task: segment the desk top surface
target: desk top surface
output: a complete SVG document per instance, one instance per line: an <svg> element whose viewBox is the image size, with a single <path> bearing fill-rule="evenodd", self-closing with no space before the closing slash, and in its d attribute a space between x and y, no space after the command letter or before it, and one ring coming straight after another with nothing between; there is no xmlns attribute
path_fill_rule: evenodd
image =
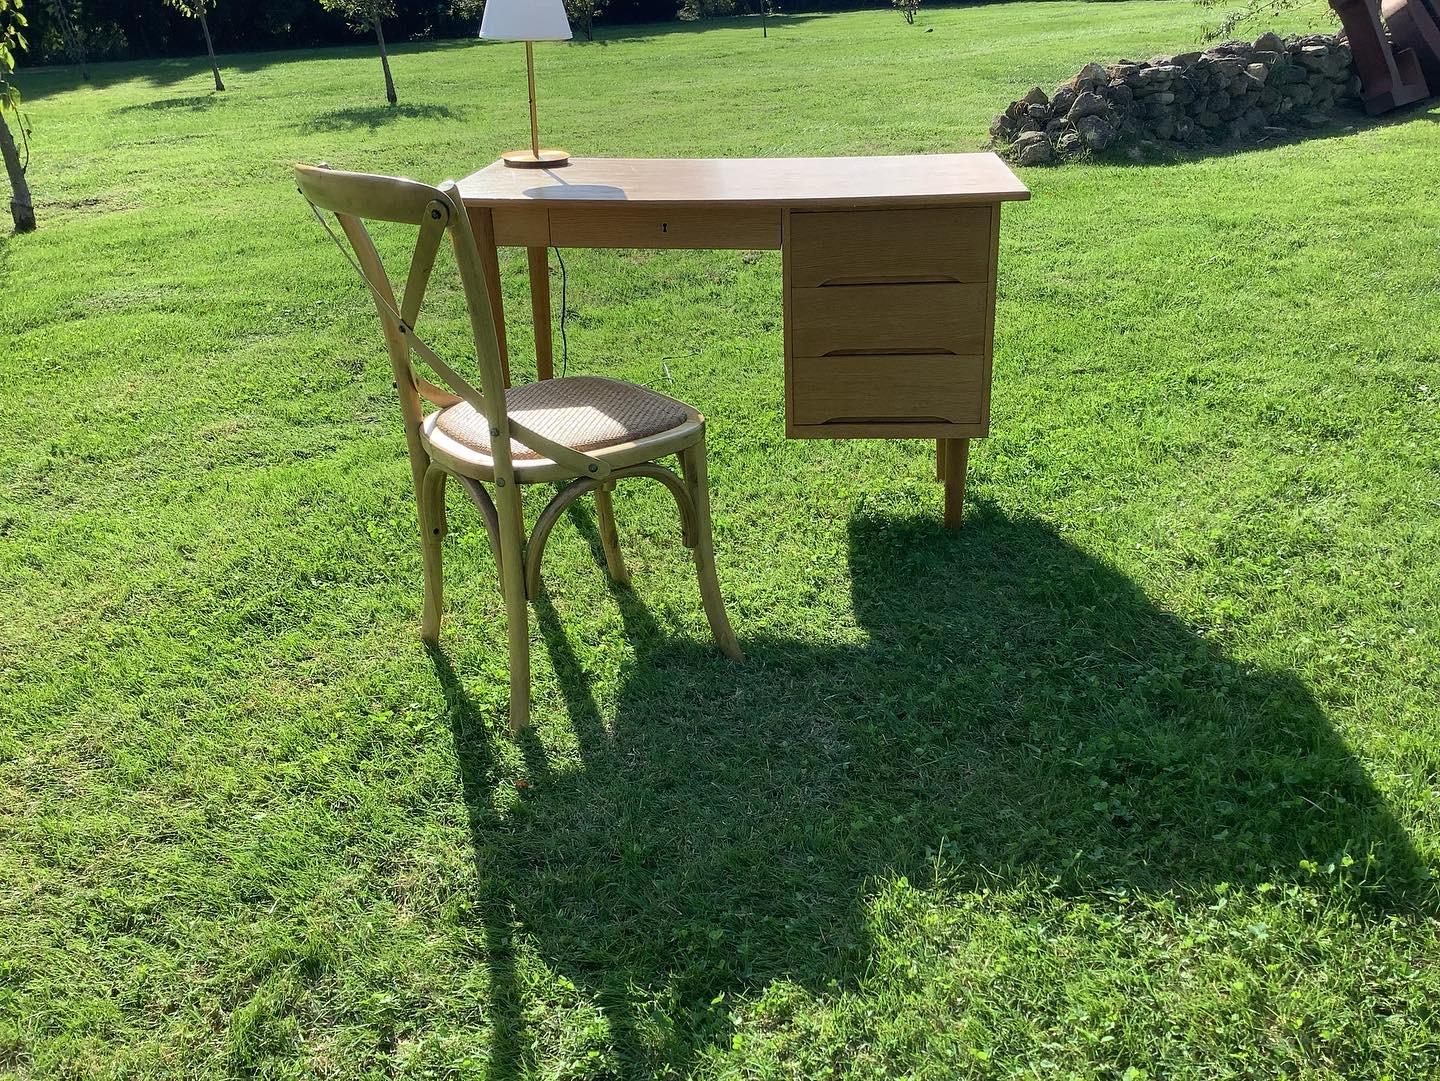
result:
<svg viewBox="0 0 1440 1081"><path fill-rule="evenodd" d="M578 206L662 206L847 207L868 204L970 205L1029 199L1029 190L995 153L812 158L639 159L611 158L574 158L565 166L548 169L515 168L498 161L458 182L466 206L486 207L544 204Z"/></svg>

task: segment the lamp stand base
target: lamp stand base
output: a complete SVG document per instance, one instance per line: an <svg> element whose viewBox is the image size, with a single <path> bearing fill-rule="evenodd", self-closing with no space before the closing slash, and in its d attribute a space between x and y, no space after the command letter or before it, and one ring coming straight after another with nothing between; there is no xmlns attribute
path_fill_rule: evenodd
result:
<svg viewBox="0 0 1440 1081"><path fill-rule="evenodd" d="M568 152L560 149L543 149L536 153L528 149L505 152L501 157L507 166L523 168L548 168L567 164L570 159Z"/></svg>

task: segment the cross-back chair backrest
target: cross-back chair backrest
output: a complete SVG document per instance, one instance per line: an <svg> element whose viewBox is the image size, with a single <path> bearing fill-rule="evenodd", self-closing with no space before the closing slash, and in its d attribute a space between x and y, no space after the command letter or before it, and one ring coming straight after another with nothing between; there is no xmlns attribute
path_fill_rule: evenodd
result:
<svg viewBox="0 0 1440 1081"><path fill-rule="evenodd" d="M334 215L354 255L346 255L369 288L380 318L404 417L417 490L429 461L419 437L423 414L422 399L443 407L465 401L488 418L491 452L497 478L512 475L511 439L583 476L602 477L610 471L595 458L557 444L512 419L505 410L505 378L484 271L457 185L452 181L438 188L408 179L333 170L323 166L296 165L297 186L331 236L345 250L325 219L325 211ZM414 333L441 245L449 235L471 323L479 382L478 389ZM394 287L365 222L381 221L416 226L419 233L398 303ZM411 354L417 355L444 385L438 386L415 370Z"/></svg>

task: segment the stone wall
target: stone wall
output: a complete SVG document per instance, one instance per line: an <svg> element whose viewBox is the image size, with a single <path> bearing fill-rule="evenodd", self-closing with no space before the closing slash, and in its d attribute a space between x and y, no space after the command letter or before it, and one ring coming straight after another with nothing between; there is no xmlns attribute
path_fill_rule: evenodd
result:
<svg viewBox="0 0 1440 1081"><path fill-rule="evenodd" d="M1314 35L1284 39L1269 33L1252 42L1228 42L1205 51L1141 61L1124 60L1106 67L1092 63L1048 96L1037 86L995 119L990 131L994 144L1022 165L1043 164L1124 147L1137 158L1148 149L1244 142L1303 126L1324 126L1336 108L1358 102L1359 80L1354 71L1350 47L1333 35Z"/></svg>

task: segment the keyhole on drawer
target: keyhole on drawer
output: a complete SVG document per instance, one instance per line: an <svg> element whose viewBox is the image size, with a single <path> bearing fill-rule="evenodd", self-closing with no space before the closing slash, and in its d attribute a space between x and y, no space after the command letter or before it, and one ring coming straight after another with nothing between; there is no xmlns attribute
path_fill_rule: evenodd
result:
<svg viewBox="0 0 1440 1081"><path fill-rule="evenodd" d="M668 223L662 222L662 233L668 232Z"/></svg>

